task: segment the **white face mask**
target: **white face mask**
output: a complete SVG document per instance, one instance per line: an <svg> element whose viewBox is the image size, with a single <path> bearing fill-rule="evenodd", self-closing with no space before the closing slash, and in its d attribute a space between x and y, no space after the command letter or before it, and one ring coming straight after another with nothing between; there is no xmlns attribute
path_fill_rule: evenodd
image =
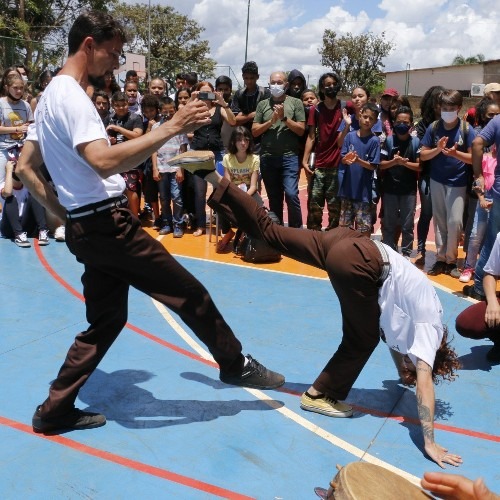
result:
<svg viewBox="0 0 500 500"><path fill-rule="evenodd" d="M441 111L441 119L446 123L452 123L456 120L458 116L458 112L456 111Z"/></svg>
<svg viewBox="0 0 500 500"><path fill-rule="evenodd" d="M25 75L23 75L21 76L24 83L27 83L28 81L28 77Z"/></svg>
<svg viewBox="0 0 500 500"><path fill-rule="evenodd" d="M270 88L271 95L276 98L278 98L282 96L285 92L285 87L284 85L276 84L272 84L268 87Z"/></svg>

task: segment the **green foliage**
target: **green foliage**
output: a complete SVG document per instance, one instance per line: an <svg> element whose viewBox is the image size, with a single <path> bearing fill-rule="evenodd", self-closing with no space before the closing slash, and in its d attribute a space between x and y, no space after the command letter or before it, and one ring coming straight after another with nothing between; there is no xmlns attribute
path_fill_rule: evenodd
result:
<svg viewBox="0 0 500 500"><path fill-rule="evenodd" d="M453 60L451 65L460 65L473 64L480 63L485 61L485 57L483 53L479 53L474 56L465 57L461 54L457 54Z"/></svg>
<svg viewBox="0 0 500 500"><path fill-rule="evenodd" d="M67 33L72 23L83 9L91 9L106 10L113 1L95 0L0 0L0 67L4 67L19 63L24 64L35 77L47 66L56 66L60 64L66 50Z"/></svg>
<svg viewBox="0 0 500 500"><path fill-rule="evenodd" d="M319 50L322 60L322 65L339 73L343 80L343 86L342 90L350 92L358 85L366 86L371 91L376 91L384 80L381 73L384 67L383 60L391 51L394 47L393 43L386 40L384 32L378 36L370 32L357 35L350 33L340 36L334 30L326 29L323 36L323 46Z"/></svg>
<svg viewBox="0 0 500 500"><path fill-rule="evenodd" d="M128 33L129 41L125 50L135 53L146 55L146 62L150 58L151 65L149 72L151 76L160 76L167 80L170 86L174 85L176 74L194 71L198 73L200 79L213 77L216 62L208 57L210 50L208 42L200 38L204 28L194 21L179 13L169 6L151 6L151 31L150 52L148 57L149 24L148 7L144 4L129 5L121 2L113 10L113 14L121 20Z"/></svg>

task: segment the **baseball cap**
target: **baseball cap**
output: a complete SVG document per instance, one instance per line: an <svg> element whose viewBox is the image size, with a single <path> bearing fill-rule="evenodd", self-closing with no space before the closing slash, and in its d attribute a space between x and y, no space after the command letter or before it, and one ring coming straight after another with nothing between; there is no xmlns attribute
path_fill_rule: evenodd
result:
<svg viewBox="0 0 500 500"><path fill-rule="evenodd" d="M485 84L484 91L485 94L491 92L500 92L500 83L493 82L486 85Z"/></svg>
<svg viewBox="0 0 500 500"><path fill-rule="evenodd" d="M388 88L383 91L382 96L389 95L387 96L398 97L399 95L398 91L394 88Z"/></svg>

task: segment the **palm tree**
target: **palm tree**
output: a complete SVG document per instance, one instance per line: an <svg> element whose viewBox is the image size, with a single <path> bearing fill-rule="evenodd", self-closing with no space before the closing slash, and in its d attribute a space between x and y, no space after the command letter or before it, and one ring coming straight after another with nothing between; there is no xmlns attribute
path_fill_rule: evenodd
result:
<svg viewBox="0 0 500 500"><path fill-rule="evenodd" d="M452 64L453 65L458 65L475 64L480 63L485 61L485 57L484 54L479 53L474 56L464 57L463 55L459 54L453 59Z"/></svg>

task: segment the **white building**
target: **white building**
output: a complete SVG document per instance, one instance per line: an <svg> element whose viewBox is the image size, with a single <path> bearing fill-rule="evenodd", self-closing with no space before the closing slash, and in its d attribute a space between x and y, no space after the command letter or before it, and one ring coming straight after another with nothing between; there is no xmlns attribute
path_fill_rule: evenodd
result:
<svg viewBox="0 0 500 500"><path fill-rule="evenodd" d="M418 96L422 96L429 87L439 85L447 88L461 91L465 97L472 95L481 96L484 84L495 82L500 82L500 60L490 60L479 63L462 65L454 65L430 68L414 69L409 68L405 70L389 72L384 73L386 81L386 88L396 88L402 94Z"/></svg>

